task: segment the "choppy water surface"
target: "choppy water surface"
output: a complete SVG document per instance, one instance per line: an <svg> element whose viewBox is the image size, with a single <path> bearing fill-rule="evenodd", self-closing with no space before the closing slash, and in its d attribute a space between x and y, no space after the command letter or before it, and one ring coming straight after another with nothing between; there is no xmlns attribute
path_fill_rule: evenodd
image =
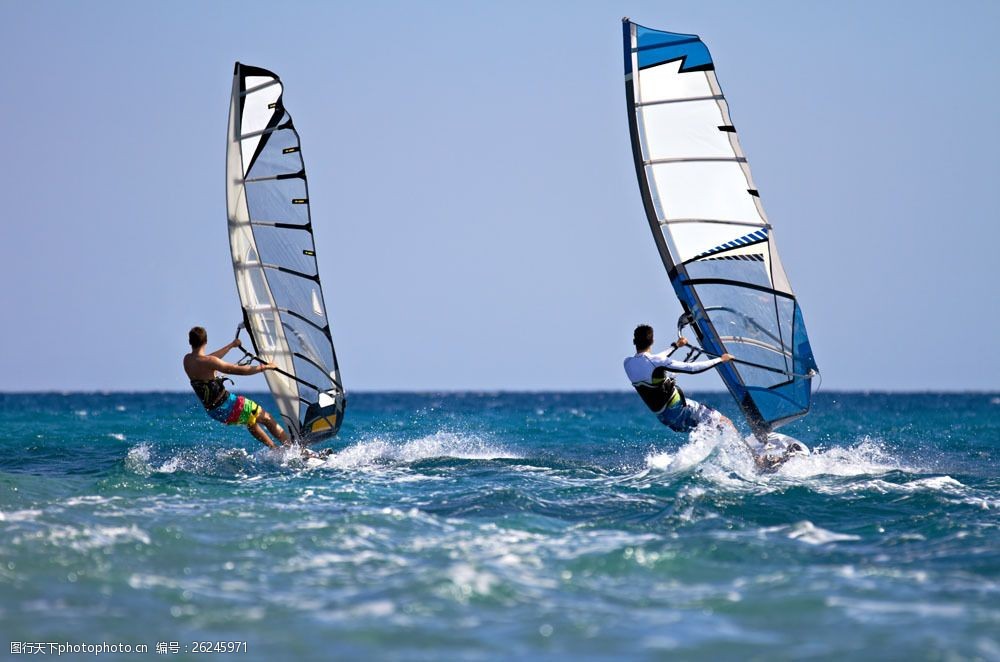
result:
<svg viewBox="0 0 1000 662"><path fill-rule="evenodd" d="M660 426L633 394L354 394L333 456L313 465L260 447L241 429L225 429L207 418L189 394L0 395L4 445L0 476L0 650L10 641L147 644L153 657L155 642L248 641L243 659L430 658L522 656L560 658L787 658L1000 659L1000 481L997 477L1000 397L989 394L951 395L820 394L811 417L786 429L819 451L811 457L793 459L775 474L758 474L738 439L695 433L688 439ZM735 416L725 395L702 398Z"/></svg>

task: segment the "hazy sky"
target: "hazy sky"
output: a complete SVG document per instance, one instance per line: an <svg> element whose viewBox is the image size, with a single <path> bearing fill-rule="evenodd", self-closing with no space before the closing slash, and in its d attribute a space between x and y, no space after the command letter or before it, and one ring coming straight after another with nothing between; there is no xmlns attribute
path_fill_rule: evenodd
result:
<svg viewBox="0 0 1000 662"><path fill-rule="evenodd" d="M190 325L206 325L213 345L227 342L241 319L228 250L224 188L225 131L234 60L274 70L285 82L285 102L302 137L321 270L345 385L350 389L614 389L628 387L621 367L635 323L649 321L667 341L679 312L644 217L632 163L622 76L621 15L658 29L700 34L709 46L791 281L804 310L825 389L1000 389L998 242L1000 2L265 2L0 2L0 8L2 79L3 233L0 245L2 390L184 389L180 360ZM691 388L723 388L711 373L685 381ZM259 376L240 387L265 388Z"/></svg>

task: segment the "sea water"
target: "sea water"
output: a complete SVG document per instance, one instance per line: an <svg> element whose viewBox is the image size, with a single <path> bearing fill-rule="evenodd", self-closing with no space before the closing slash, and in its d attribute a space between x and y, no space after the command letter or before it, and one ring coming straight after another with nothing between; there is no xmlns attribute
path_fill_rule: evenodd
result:
<svg viewBox="0 0 1000 662"><path fill-rule="evenodd" d="M229 659L743 659L1000 659L1000 398L995 394L818 394L811 415L783 430L809 444L814 455L794 458L774 473L758 473L738 436L703 430L680 436L661 426L632 393L352 394L333 454L323 462L304 462L293 453L265 450L242 429L224 427L206 417L192 394L0 394L0 654L34 644L147 646L148 654L118 657L195 656L198 645L237 642L238 653L213 653ZM704 401L737 417L726 394L701 394Z"/></svg>

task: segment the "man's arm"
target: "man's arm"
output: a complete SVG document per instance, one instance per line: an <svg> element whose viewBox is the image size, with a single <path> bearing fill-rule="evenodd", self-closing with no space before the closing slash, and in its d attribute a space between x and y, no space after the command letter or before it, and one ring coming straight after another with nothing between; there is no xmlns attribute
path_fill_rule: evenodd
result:
<svg viewBox="0 0 1000 662"><path fill-rule="evenodd" d="M228 352L236 347L240 347L243 345L238 337L231 342L223 347L215 351L208 354L209 355L220 359L225 356ZM231 374L238 374L236 373L228 373Z"/></svg>
<svg viewBox="0 0 1000 662"><path fill-rule="evenodd" d="M225 374L236 375L251 375L260 373L269 370L277 369L276 365L272 363L253 365L239 365L229 363L214 355L210 355L206 355L209 363L214 369Z"/></svg>
<svg viewBox="0 0 1000 662"><path fill-rule="evenodd" d="M668 357L666 351L659 354L650 355L650 359L655 365L665 367L672 372L679 372L693 374L704 372L722 363L733 360L733 356L727 353L718 358L702 361L688 362L678 361ZM673 344L674 348L688 345L686 338L680 337L677 342Z"/></svg>

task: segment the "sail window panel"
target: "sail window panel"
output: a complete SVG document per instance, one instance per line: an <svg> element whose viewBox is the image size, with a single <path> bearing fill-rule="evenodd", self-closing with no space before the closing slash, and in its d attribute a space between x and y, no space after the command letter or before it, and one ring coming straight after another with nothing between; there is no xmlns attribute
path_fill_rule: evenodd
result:
<svg viewBox="0 0 1000 662"><path fill-rule="evenodd" d="M271 180L265 183L250 183L246 185L246 191L247 203L251 219L265 221L275 221L296 224L305 224L309 222L309 214L308 205L304 203L295 203L294 200L307 200L307 194L305 181L300 179Z"/></svg>
<svg viewBox="0 0 1000 662"><path fill-rule="evenodd" d="M324 364L316 360L309 347L303 342L305 338L302 324L297 325L291 320L285 322L284 332L292 354L291 360L294 366L295 374L306 383L324 388L330 381L326 370L316 367L314 363ZM304 384L300 384L300 393L307 399L315 402L318 397L319 391ZM299 413L304 413L304 407ZM301 358L305 356L308 360Z"/></svg>
<svg viewBox="0 0 1000 662"><path fill-rule="evenodd" d="M260 256L263 262L268 264L277 265L310 275L317 275L316 258L304 251L314 252L312 237L309 233L303 230L289 229L266 226L255 226L254 231Z"/></svg>
<svg viewBox="0 0 1000 662"><path fill-rule="evenodd" d="M693 72L679 73L680 60L676 60L645 69L640 70L637 75L639 83L636 95L638 103L646 103L712 96L713 92L705 72L697 71Z"/></svg>
<svg viewBox="0 0 1000 662"><path fill-rule="evenodd" d="M298 319L292 318L285 321L294 331L293 335L296 339L300 348L300 353L314 363L320 366L319 370L323 375L323 379L328 382L333 368L333 351L329 340L322 331Z"/></svg>
<svg viewBox="0 0 1000 662"><path fill-rule="evenodd" d="M797 308L795 300L784 297L775 297L775 307L778 327L781 334L781 341L787 353L785 367L786 371L791 372L795 372L793 364L793 358L791 355L794 349L793 341L795 308Z"/></svg>
<svg viewBox="0 0 1000 662"><path fill-rule="evenodd" d="M685 267L689 279L706 279L713 278L737 281L770 288L771 284L766 262L749 259L740 259L717 259L707 258L688 263Z"/></svg>
<svg viewBox="0 0 1000 662"><path fill-rule="evenodd" d="M775 295L769 293L733 285L719 284L701 284L693 287L706 313L720 337L747 338L767 354L759 362L782 371L786 370L784 355L785 348L781 339L775 305Z"/></svg>
<svg viewBox="0 0 1000 662"><path fill-rule="evenodd" d="M301 154L298 150L299 142L295 132L291 127L275 131L269 135L269 139L258 156L248 176L248 179L298 173L304 169Z"/></svg>
<svg viewBox="0 0 1000 662"><path fill-rule="evenodd" d="M304 318L307 322L300 319L286 319L288 323L305 328L313 329L315 325L322 329L328 324L325 316L317 315L310 302L312 294L316 286L315 281L295 274L273 269L268 269L267 274L268 282L275 300L279 307L292 311L295 315L290 317ZM323 341L325 347L317 346L320 351L332 353L329 338ZM323 333L316 329L319 334Z"/></svg>
<svg viewBox="0 0 1000 662"><path fill-rule="evenodd" d="M669 158L735 158L735 152L729 140L729 133L721 131L717 128L725 123L718 104L713 101L701 101L682 104L666 104L640 108L638 112L645 140L644 155L647 160Z"/></svg>
<svg viewBox="0 0 1000 662"><path fill-rule="evenodd" d="M708 311L708 317L719 325L716 329L727 351L740 358L786 373L790 372L785 351L773 332L775 326L773 317L768 325L768 320L745 318L736 312L724 311L716 306L705 305L713 310ZM770 378L778 373L767 371L767 383L771 383ZM755 326L762 322L761 326Z"/></svg>
<svg viewBox="0 0 1000 662"><path fill-rule="evenodd" d="M659 220L684 218L740 221L763 225L763 220L757 210L741 164L734 162L684 162L651 165L647 167L651 185L657 187L664 217Z"/></svg>
<svg viewBox="0 0 1000 662"><path fill-rule="evenodd" d="M289 273L268 269L267 278L277 306L290 311L295 314L281 313L281 322L285 340L288 344L291 355L288 360L294 365L295 374L306 381L325 389L329 387L331 381L330 374L335 368L332 345L324 332L299 318L297 315L313 321L322 328L326 326L326 319L317 319L311 308L303 307L302 302L309 301L314 282ZM294 356L295 352L304 355L323 368L306 367L310 363Z"/></svg>
<svg viewBox="0 0 1000 662"><path fill-rule="evenodd" d="M782 364L774 359L775 355L767 350L752 344L732 341L725 343L726 351L734 356L737 361L734 366L747 387L770 388L789 381L789 377L783 374L784 369ZM774 367L774 370L770 370L758 366ZM774 372L778 370L783 372Z"/></svg>
<svg viewBox="0 0 1000 662"><path fill-rule="evenodd" d="M322 388L330 382L330 375L332 371L333 357L328 340L312 327L294 318L290 318L285 321L285 333L293 353L293 360L296 366L296 372L302 379Z"/></svg>
<svg viewBox="0 0 1000 662"><path fill-rule="evenodd" d="M794 351L794 372L801 375L805 375L813 371L817 370L817 367L808 337L802 314L801 309L796 302L793 318L793 327L791 344Z"/></svg>

